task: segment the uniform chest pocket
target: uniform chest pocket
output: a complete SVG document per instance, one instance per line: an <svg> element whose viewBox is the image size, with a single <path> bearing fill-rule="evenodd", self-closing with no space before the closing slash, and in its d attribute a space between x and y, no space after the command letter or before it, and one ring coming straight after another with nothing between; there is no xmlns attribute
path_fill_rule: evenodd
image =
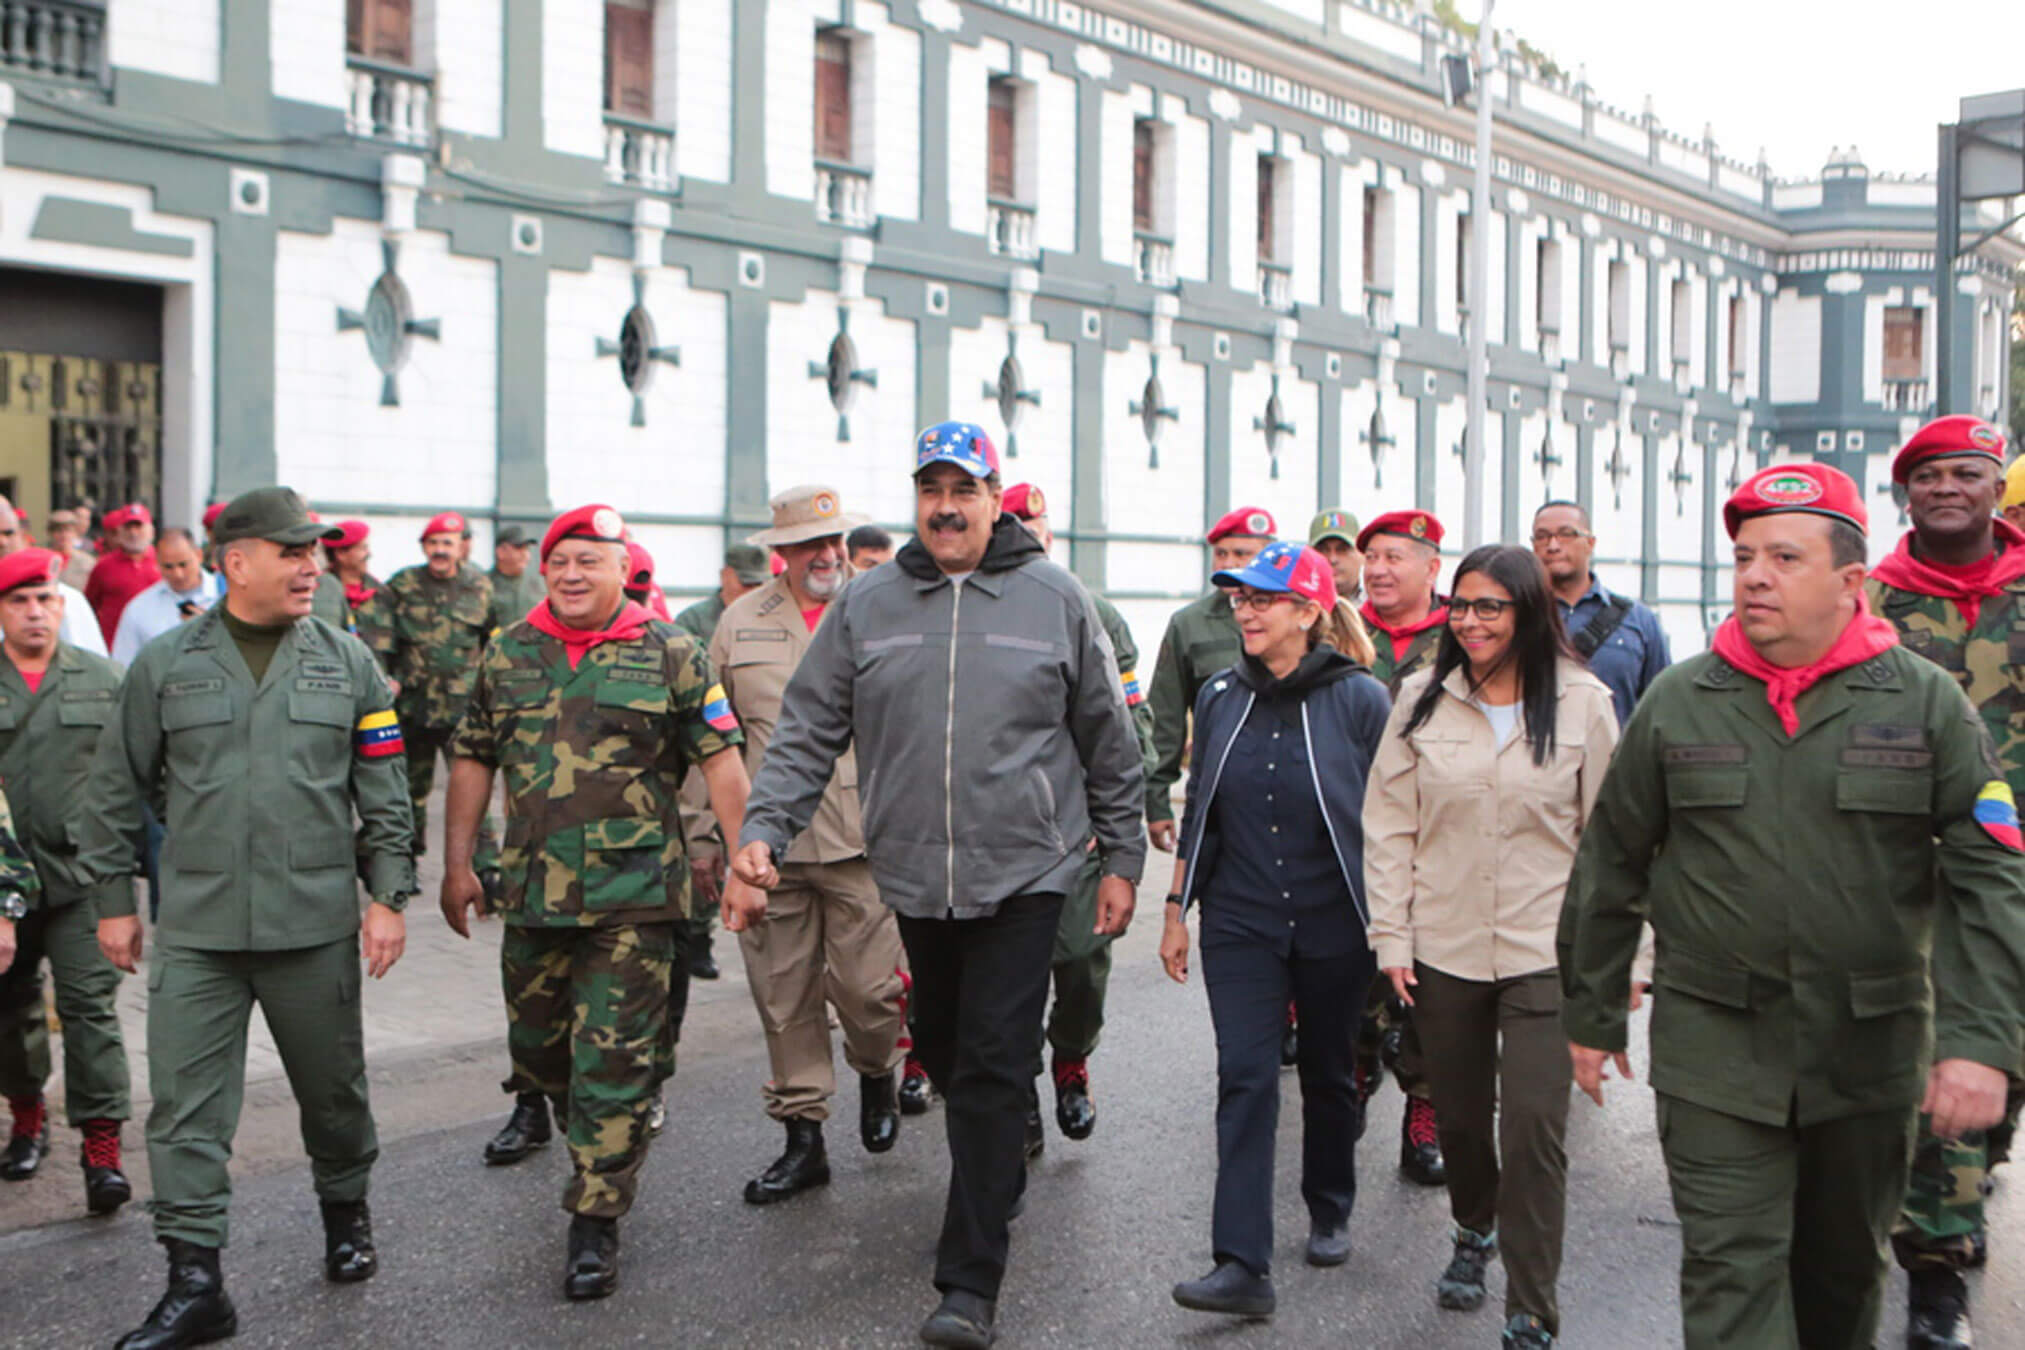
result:
<svg viewBox="0 0 2025 1350"><path fill-rule="evenodd" d="M587 911L657 908L667 903L666 872L661 858L666 835L661 820L648 818L594 820L584 825L584 906Z"/></svg>
<svg viewBox="0 0 2025 1350"><path fill-rule="evenodd" d="M20 709L11 699L0 703L0 731L10 731L18 728L22 714Z"/></svg>
<svg viewBox="0 0 2025 1350"><path fill-rule="evenodd" d="M292 690L289 695L289 718L291 722L311 724L348 730L353 726L353 700L348 696L330 693L299 690Z"/></svg>
<svg viewBox="0 0 2025 1350"><path fill-rule="evenodd" d="M669 708L669 692L658 670L651 672L614 671L596 691L593 702L602 711L623 711L652 716L665 715ZM620 678L632 674L651 676L652 682Z"/></svg>
<svg viewBox="0 0 2025 1350"><path fill-rule="evenodd" d="M1740 808L1747 803L1749 772L1744 767L1727 768L1698 765L1691 767L1668 767L1664 772L1669 807L1681 809L1711 809Z"/></svg>
<svg viewBox="0 0 2025 1350"><path fill-rule="evenodd" d="M164 731L172 733L225 724L232 722L232 705L230 695L222 690L215 692L175 696L161 700L160 719Z"/></svg>
<svg viewBox="0 0 2025 1350"><path fill-rule="evenodd" d="M112 719L113 702L109 698L102 700L67 702L60 704L58 711L60 725L70 727L102 727ZM11 726L12 722L0 723L0 729Z"/></svg>
<svg viewBox="0 0 2025 1350"><path fill-rule="evenodd" d="M1836 805L1838 810L1903 815L1927 815L1932 811L1933 781L1931 774L1908 771L1882 771L1840 770L1836 778Z"/></svg>

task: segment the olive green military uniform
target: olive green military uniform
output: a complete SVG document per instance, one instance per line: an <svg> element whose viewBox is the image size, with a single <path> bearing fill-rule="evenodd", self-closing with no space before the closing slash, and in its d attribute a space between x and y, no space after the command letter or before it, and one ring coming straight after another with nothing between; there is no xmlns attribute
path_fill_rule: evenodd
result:
<svg viewBox="0 0 2025 1350"><path fill-rule="evenodd" d="M1871 610L1894 625L1907 649L1934 662L1956 679L1982 716L2013 794L2025 801L2025 580L2014 581L2001 596L1982 600L1972 629L1954 601L1896 588L1872 578L1867 587ZM1981 1260L1985 1232L1984 1201L1992 1159L1990 1132L1973 1130L1952 1141L1935 1138L1922 1120L1906 1202L1893 1233L1893 1248L1903 1268L1933 1267L1966 1268ZM2015 1071L2012 1077L2013 1122L2022 1079Z"/></svg>
<svg viewBox="0 0 2025 1350"><path fill-rule="evenodd" d="M351 631L355 620L342 580L333 572L327 570L320 574L312 601L311 615L343 631Z"/></svg>
<svg viewBox="0 0 2025 1350"><path fill-rule="evenodd" d="M1111 938L1095 934L1098 884L1102 873L1101 861L1094 850L1088 851L1064 904L1052 955L1054 999L1046 1027L1046 1038L1058 1060L1085 1060L1096 1048L1103 1024L1103 1013L1111 965ZM1113 603L1092 591L1091 598L1115 650L1117 666L1139 740L1142 761L1152 760L1154 718L1139 685L1138 652L1127 624Z"/></svg>
<svg viewBox="0 0 2025 1350"><path fill-rule="evenodd" d="M452 578L438 578L423 564L400 569L367 601L358 617L359 632L398 687L395 706L401 721L415 824L414 844L418 858L427 851L427 807L438 757L448 755L448 745L470 695L484 644L496 625L492 584L484 573L464 562ZM482 824L474 866L482 874L499 867L496 836L489 817Z"/></svg>
<svg viewBox="0 0 2025 1350"><path fill-rule="evenodd" d="M1625 1047L1631 968L1645 921L1657 936L1650 1075L1684 1249L1680 1290L1687 1347L1869 1347L1879 1320L1886 1238L1905 1193L1915 1114L1933 1058L1962 1058L2007 1070L2018 1063L2025 934L2025 857L2000 838L2010 813L1987 732L1958 686L1937 666L1899 647L1827 677L1798 698L1799 734L1788 739L1760 683L1709 652L1667 670L1647 692L1628 723L1573 869L1557 941L1567 1029L1575 1043L1612 1052Z"/></svg>
<svg viewBox="0 0 2025 1350"><path fill-rule="evenodd" d="M494 628L503 628L524 618L533 607L545 599L547 592L544 580L537 567L529 566L517 577L507 577L495 567L486 573L493 589Z"/></svg>
<svg viewBox="0 0 2025 1350"><path fill-rule="evenodd" d="M509 1013L510 1093L539 1093L567 1106L567 1137L574 1168L563 1206L576 1214L615 1219L630 1209L648 1147L647 1116L659 1079L656 1065L669 1010L671 981L686 982L680 925L690 888L676 791L687 771L742 740L729 710L706 712L708 701L721 698L702 647L667 624L652 621L638 637L605 641L589 649L572 671L563 645L524 620L503 630L489 647L450 753L504 771L508 821L502 855L502 978Z"/></svg>
<svg viewBox="0 0 2025 1350"><path fill-rule="evenodd" d="M1242 639L1226 593L1218 588L1183 607L1168 622L1156 660L1148 700L1152 721L1152 766L1146 777L1146 816L1150 824L1173 821L1172 790L1181 775L1193 703L1202 685L1218 671L1235 664L1242 653Z"/></svg>
<svg viewBox="0 0 2025 1350"><path fill-rule="evenodd" d="M52 1070L40 967L47 958L54 981L56 1010L63 1029L67 1120L75 1126L92 1119L123 1121L131 1114L129 1069L114 1001L120 973L102 955L96 942L99 888L88 881L77 861L86 782L99 734L112 715L122 674L107 659L60 644L34 693L12 662L0 657L0 776L14 804L13 835L26 850L40 879L40 899L17 927L18 951L13 965L0 976L0 1097L39 1096ZM7 875L11 851L0 845L0 890L20 890Z"/></svg>
<svg viewBox="0 0 2025 1350"><path fill-rule="evenodd" d="M367 1095L361 1018L360 905L354 870L354 813L363 825L369 888L376 897L413 894L412 816L391 695L371 655L357 639L309 616L285 626L262 678L255 681L222 602L143 650L126 679L90 770L81 865L86 882L100 888L100 917L133 915L134 846L145 800L162 797L171 827L161 862L161 907L148 967L148 1053L153 1104L147 1129L157 1235L215 1248L225 1245L230 1181L226 1166L241 1104L248 1020L259 1003L297 1099L316 1192L325 1203L362 1201L378 1147Z"/></svg>
<svg viewBox="0 0 2025 1350"><path fill-rule="evenodd" d="M726 848L716 821L709 809L707 791L699 775L692 774L681 791L687 807L686 827L693 861L721 859ZM677 612L672 625L695 639L699 647L707 653L718 625L728 607L719 590ZM691 949L707 950L711 943L716 915L716 905L697 904L685 922ZM671 1033L677 1033L686 1007L686 984L679 996L683 1005L671 1021ZM672 1074L672 1039L664 1067Z"/></svg>

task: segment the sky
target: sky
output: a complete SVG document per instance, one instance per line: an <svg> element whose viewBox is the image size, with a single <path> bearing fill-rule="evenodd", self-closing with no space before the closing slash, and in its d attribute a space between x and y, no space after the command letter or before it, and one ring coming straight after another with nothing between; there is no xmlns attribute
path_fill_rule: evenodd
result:
<svg viewBox="0 0 2025 1350"><path fill-rule="evenodd" d="M1721 153L1754 165L1761 145L1776 176L1814 177L1836 146L1855 145L1872 171L1934 172L1937 124L1956 120L1959 98L2025 87L2025 6L2010 0L1707 0L1656 4L1649 0L1497 0L1493 27L1514 31L1572 72L1583 63L1599 99L1636 113L1649 93L1662 126L1697 139L1708 122ZM1475 20L1483 0L1456 0L1462 17Z"/></svg>

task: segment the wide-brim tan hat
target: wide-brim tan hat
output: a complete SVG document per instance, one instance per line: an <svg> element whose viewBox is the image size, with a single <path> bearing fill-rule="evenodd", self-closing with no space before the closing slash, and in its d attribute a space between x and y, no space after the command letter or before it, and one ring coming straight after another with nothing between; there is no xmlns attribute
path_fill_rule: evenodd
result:
<svg viewBox="0 0 2025 1350"><path fill-rule="evenodd" d="M804 485L785 490L771 499L772 527L748 537L749 543L766 547L789 545L846 533L868 522L868 517L842 511L838 491L826 485Z"/></svg>

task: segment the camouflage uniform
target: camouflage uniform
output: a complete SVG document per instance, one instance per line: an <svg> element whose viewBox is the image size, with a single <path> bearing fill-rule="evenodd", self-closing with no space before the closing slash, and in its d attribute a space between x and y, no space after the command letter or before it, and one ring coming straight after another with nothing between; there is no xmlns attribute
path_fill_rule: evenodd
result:
<svg viewBox="0 0 2025 1350"><path fill-rule="evenodd" d="M692 860L697 863L719 862L727 852L715 819L709 810L708 795L699 775L692 775L681 792L687 809L686 823ZM729 607L718 590L676 613L671 623L680 631L694 637L700 649L708 651L718 624ZM718 907L711 896L712 903L695 905L686 925L691 950L709 951ZM681 995L682 1005L671 1020L671 1036L678 1033L686 1008L686 985ZM664 1057L665 1076L673 1072L673 1038Z"/></svg>
<svg viewBox="0 0 2025 1350"><path fill-rule="evenodd" d="M1896 627L1906 648L1952 673L1981 714L2014 794L2025 794L2025 580L2014 581L2002 595L1983 600L1972 630L1954 601L1897 588L1873 579L1867 585L1870 608ZM1985 1240L1984 1199L1990 1188L1988 1169L2000 1160L2015 1123L2024 1080L2014 1074L2007 1122L1994 1131L1971 1131L1954 1140L1938 1140L1927 1131L1923 1117L1905 1204L1891 1238L1902 1268L1963 1268L1981 1264Z"/></svg>
<svg viewBox="0 0 2025 1350"><path fill-rule="evenodd" d="M493 627L500 630L525 617L532 608L546 598L546 587L542 575L535 566L530 565L517 577L506 577L495 568L486 573L493 589Z"/></svg>
<svg viewBox="0 0 2025 1350"><path fill-rule="evenodd" d="M728 711L705 711L721 698L703 648L665 623L651 622L640 636L597 644L572 672L561 644L523 620L501 631L486 651L450 753L504 770L507 810L500 915L506 926L501 955L513 1071L504 1088L566 1103L567 1139L574 1166L563 1207L577 1214L614 1219L629 1210L647 1150L647 1117L658 1083L656 1060L669 1012L671 983L686 984L681 921L687 912L690 884L676 790L689 769L743 741Z"/></svg>
<svg viewBox="0 0 2025 1350"><path fill-rule="evenodd" d="M436 578L424 564L401 569L367 600L357 617L358 631L399 688L395 704L402 728L414 814L414 844L417 857L426 852L427 802L432 790L437 756L449 754L448 745L470 696L485 642L496 621L490 578L466 562L451 579ZM474 866L481 874L499 868L497 839L488 815L481 829Z"/></svg>

